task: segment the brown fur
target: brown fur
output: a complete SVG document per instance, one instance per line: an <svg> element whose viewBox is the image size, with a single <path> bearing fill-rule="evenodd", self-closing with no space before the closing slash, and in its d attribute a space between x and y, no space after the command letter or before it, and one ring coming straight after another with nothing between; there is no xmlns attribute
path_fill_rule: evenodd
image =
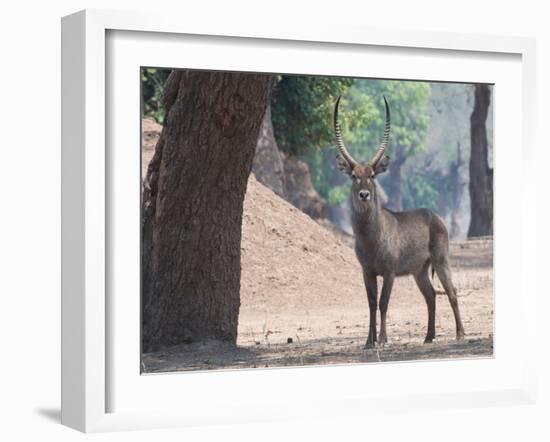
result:
<svg viewBox="0 0 550 442"><path fill-rule="evenodd" d="M335 103L334 122L337 145L340 152L337 158L338 168L352 179L351 197L352 217L352 224L355 235L355 251L363 270L364 281L367 291L370 314L369 332L366 345L373 346L377 341L382 345L387 342L386 325L386 316L394 280L396 276L413 275L418 286L426 301L428 309L428 324L425 342L431 342L435 337L435 312L436 294L429 278L429 266L436 272L448 296L455 318L457 339L462 339L464 335L455 289L452 282L449 261L448 233L443 221L431 211L422 209L400 212L393 212L382 208L376 192L375 176L386 171L389 166L390 158L384 153L389 141L391 122L389 105L385 97L386 121L383 140L369 164L362 166L352 158L342 139L340 126L338 120L339 97ZM378 302L377 295L377 276L383 276L383 283L379 304L381 315L380 333L377 337L376 315Z"/></svg>
<svg viewBox="0 0 550 442"><path fill-rule="evenodd" d="M393 212L382 208L377 195L372 169L369 165L356 167L349 173L353 181L351 192L352 222L356 242L355 249L357 257L363 269L363 274L369 302L370 316L369 334L366 345L371 348L377 341L381 346L387 342L386 323L386 315L395 276L413 275L418 286L426 301L428 309L428 324L425 342L431 342L435 337L435 308L436 294L429 278L429 270L430 264L437 274L448 296L455 318L457 339L462 339L464 335L455 289L452 283L449 261L449 249L447 229L441 219L427 208L401 212ZM377 276L382 276L384 281L379 302L377 302ZM377 337L376 313L378 304L381 314L380 333ZM358 196L361 190L370 191L370 199L365 201Z"/></svg>

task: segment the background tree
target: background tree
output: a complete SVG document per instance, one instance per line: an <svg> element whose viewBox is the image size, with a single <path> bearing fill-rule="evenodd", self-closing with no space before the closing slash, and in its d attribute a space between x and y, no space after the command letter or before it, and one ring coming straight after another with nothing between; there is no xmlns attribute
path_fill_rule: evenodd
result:
<svg viewBox="0 0 550 442"><path fill-rule="evenodd" d="M450 197L447 201L449 201L450 217L451 220L449 232L451 238L458 237L460 228L459 223L459 214L462 191L465 184L461 177L460 172L464 162L463 162L460 143L457 143L456 151L457 151L456 159L450 163L447 182L448 189L448 193Z"/></svg>
<svg viewBox="0 0 550 442"><path fill-rule="evenodd" d="M162 94L166 80L172 70L165 69L149 68L141 68L141 87L142 111L144 115L154 118L157 123L162 124L164 119L164 110L161 101Z"/></svg>
<svg viewBox="0 0 550 442"><path fill-rule="evenodd" d="M142 206L142 290L144 307L143 350L149 351L186 342L208 339L236 341L238 314L240 302L240 250L243 201L262 119L271 94L273 77L269 75L215 72L173 71L166 82L162 102L166 117L163 130L145 179Z"/></svg>
<svg viewBox="0 0 550 442"><path fill-rule="evenodd" d="M332 125L328 116L332 109L334 95L346 90L353 83L352 79L294 76L282 75L277 77L277 81L273 91L271 103L272 113L266 113L259 138L253 166L253 170L258 180L279 195L314 219L326 218L326 202L318 193L313 185L309 166L303 159L303 153L318 149L333 139Z"/></svg>
<svg viewBox="0 0 550 442"><path fill-rule="evenodd" d="M368 161L373 154L381 138L385 122L384 106L382 98L385 94L390 102L392 114L392 133L390 139L389 155L395 160L393 175L404 176L401 172L406 160L424 151L428 121L428 102L430 91L430 85L425 83L366 79L356 79L343 93L341 119L346 143L354 158L362 162ZM325 121L329 125L330 137L322 149L310 149L305 156L312 172L313 181L318 191L329 203L329 218L343 230L350 230L348 201L349 191L349 180L337 170L335 162L334 136L331 120L336 93L330 98L330 108L326 110ZM420 204L427 207L437 196L436 187L424 177L405 175L403 180L395 184L386 173L380 180L383 189L393 189L393 198L401 207L416 207Z"/></svg>
<svg viewBox="0 0 550 442"><path fill-rule="evenodd" d="M426 142L427 146L425 151L410 163L415 170L418 162L429 162L429 167L422 171L421 175L426 177L436 196L436 200L431 200L432 206L426 201L421 205L431 208L446 220L451 238L465 238L468 229L470 217L469 193L465 190L469 174L468 165L470 153L470 116L473 105L472 87L468 84L452 83L431 83L429 110L430 119ZM411 171L407 170L405 175L409 176ZM416 196L417 201L421 200Z"/></svg>
<svg viewBox="0 0 550 442"><path fill-rule="evenodd" d="M272 120L279 148L288 155L301 156L312 150L318 149L327 145L333 144L334 136L331 117L333 110L335 97L344 93L354 83L354 79L346 78L299 76L283 75L278 77L272 96Z"/></svg>
<svg viewBox="0 0 550 442"><path fill-rule="evenodd" d="M369 129L374 136L381 138L383 131L383 115L384 108L379 104L383 95L387 97L391 106L392 126L388 153L391 158L388 174L382 176L380 180L388 195L387 207L396 210L402 210L407 207L403 205L403 192L407 184L406 179L403 175L403 168L407 160L425 150L426 146L426 138L429 120L428 113L428 108L430 93L430 87L428 83L404 81L362 80L357 82L357 87L377 104L378 117L372 121ZM409 183L419 188L421 176L410 175L410 179L416 179L416 183ZM376 147L376 143L369 142L368 146ZM429 190L429 186L423 186L425 190Z"/></svg>
<svg viewBox="0 0 550 442"><path fill-rule="evenodd" d="M489 165L487 131L486 124L490 102L491 92L489 85L477 83L474 87L474 107L470 118L471 126L471 152L469 165L470 173L469 189L471 206L471 218L468 233L469 237L488 235L493 235L493 171Z"/></svg>
<svg viewBox="0 0 550 442"><path fill-rule="evenodd" d="M252 169L258 181L275 192L275 193L283 198L287 198L287 191L284 158L280 151L274 135L274 130L272 122L271 105L268 105L263 119L257 143Z"/></svg>

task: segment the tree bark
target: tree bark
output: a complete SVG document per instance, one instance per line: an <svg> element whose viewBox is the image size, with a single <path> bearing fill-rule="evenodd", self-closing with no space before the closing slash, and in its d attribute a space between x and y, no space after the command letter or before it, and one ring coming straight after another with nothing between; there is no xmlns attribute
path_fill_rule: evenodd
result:
<svg viewBox="0 0 550 442"><path fill-rule="evenodd" d="M470 118L471 128L471 153L469 166L470 174L469 189L471 204L471 219L467 237L493 235L493 170L489 167L488 158L488 147L486 123L490 101L491 92L488 85L478 84L475 88L474 108Z"/></svg>
<svg viewBox="0 0 550 442"><path fill-rule="evenodd" d="M286 196L285 175L283 159L275 138L271 115L271 106L268 105L262 123L257 143L255 156L253 162L252 170L255 175L257 180L283 198Z"/></svg>
<svg viewBox="0 0 550 442"><path fill-rule="evenodd" d="M297 208L314 219L324 219L327 215L327 205L325 200L318 194L313 185L310 170L308 164L293 156L283 154L285 175L286 193L285 199Z"/></svg>
<svg viewBox="0 0 550 442"><path fill-rule="evenodd" d="M210 339L236 342L240 296L240 251L243 202L260 127L272 90L272 76L256 74L185 71L173 71L166 83L164 92L165 124L145 180L142 207L142 252L143 352L152 351L177 344Z"/></svg>
<svg viewBox="0 0 550 442"><path fill-rule="evenodd" d="M274 132L271 115L271 106L268 106L261 127L253 163L252 170L257 180L264 185L272 190L281 197L314 219L324 219L327 214L327 206L323 198L318 194L313 185L309 168L307 164L296 157L281 152L278 147Z"/></svg>

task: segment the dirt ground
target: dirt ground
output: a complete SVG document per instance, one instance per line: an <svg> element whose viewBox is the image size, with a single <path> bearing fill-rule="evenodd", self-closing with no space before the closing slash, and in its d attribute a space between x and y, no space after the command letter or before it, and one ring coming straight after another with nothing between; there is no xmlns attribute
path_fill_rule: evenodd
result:
<svg viewBox="0 0 550 442"><path fill-rule="evenodd" d="M255 368L265 367L480 357L490 357L493 353L493 243L491 238L451 243L450 251L454 285L458 288L459 304L466 334L465 341L456 342L454 319L446 294L437 295L436 338L433 344L423 344L427 325L427 307L412 277L397 278L391 296L388 313L388 343L386 347L364 350L368 329L368 306L361 270L352 247L354 239L323 223L316 222L250 177L243 211L241 298L237 347L217 342L181 345L161 352L142 355L142 370L147 373L204 369ZM154 149L155 129L144 124L143 165L145 169ZM436 276L434 282L437 291L443 291Z"/></svg>
<svg viewBox="0 0 550 442"><path fill-rule="evenodd" d="M356 299L342 299L328 293L322 302L307 293L295 299L271 299L263 297L242 299L237 348L218 342L211 342L175 347L163 352L145 355L143 361L144 372L158 372L205 369L256 368L267 367L334 364L458 358L490 357L493 353L492 241L487 239L480 241L470 241L452 244L453 277L459 293L459 302L466 333L465 341L454 340L454 320L446 295L437 296L436 339L433 344L423 344L427 322L427 312L424 300L411 277L399 278L394 287L388 313L388 345L382 348L364 349L368 328L368 306L364 291L358 293Z"/></svg>

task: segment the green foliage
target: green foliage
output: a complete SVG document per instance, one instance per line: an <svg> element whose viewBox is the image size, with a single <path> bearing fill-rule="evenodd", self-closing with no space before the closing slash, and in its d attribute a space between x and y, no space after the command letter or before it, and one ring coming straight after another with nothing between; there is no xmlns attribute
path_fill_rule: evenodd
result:
<svg viewBox="0 0 550 442"><path fill-rule="evenodd" d="M164 111L161 105L161 100L164 84L171 71L167 69L147 68L141 68L141 87L143 104L142 107L143 117L152 117L160 124L162 124L164 119Z"/></svg>
<svg viewBox="0 0 550 442"><path fill-rule="evenodd" d="M357 81L352 92L370 98L376 105L373 110L374 116L363 136L359 136L356 142L363 145L368 144L373 153L377 145L371 146L373 141L381 139L385 122L385 110L382 96L386 97L390 105L392 125L388 153L392 158L400 159L416 155L425 149L427 130L429 122L428 109L430 93L430 84L422 82L391 80L372 80L362 79Z"/></svg>
<svg viewBox="0 0 550 442"><path fill-rule="evenodd" d="M340 109L340 120L346 145L354 158L361 163L368 162L376 150L382 137L385 123L385 109L383 99L384 95L388 100L391 112L392 127L387 154L395 161L403 161L424 151L429 121L428 110L430 91L429 83L414 82L408 81L357 79L344 91ZM332 117L334 98L326 112L325 121L328 121L330 136L323 138L324 144L322 149L311 148L305 151L305 159L310 167L313 183L317 191L332 205L340 204L348 194L342 190L349 188L349 184L335 166L336 151L332 123ZM434 208L437 203L437 187L425 176L404 175L404 206L409 207L427 207ZM387 173L381 177L382 185L387 178Z"/></svg>
<svg viewBox="0 0 550 442"><path fill-rule="evenodd" d="M280 149L292 155L301 155L311 150L326 146L333 141L332 114L335 98L347 90L353 83L354 79L344 78L297 76L283 75L279 77L272 93L272 119L276 138Z"/></svg>
<svg viewBox="0 0 550 442"><path fill-rule="evenodd" d="M328 192L327 201L329 205L334 206L340 205L349 195L349 186L343 185L339 186L335 186L331 188Z"/></svg>
<svg viewBox="0 0 550 442"><path fill-rule="evenodd" d="M416 174L415 173L407 175L407 176L403 183L403 206L405 209L418 208L427 208L437 212L438 210L439 192L438 183L434 176L430 174L426 175Z"/></svg>

